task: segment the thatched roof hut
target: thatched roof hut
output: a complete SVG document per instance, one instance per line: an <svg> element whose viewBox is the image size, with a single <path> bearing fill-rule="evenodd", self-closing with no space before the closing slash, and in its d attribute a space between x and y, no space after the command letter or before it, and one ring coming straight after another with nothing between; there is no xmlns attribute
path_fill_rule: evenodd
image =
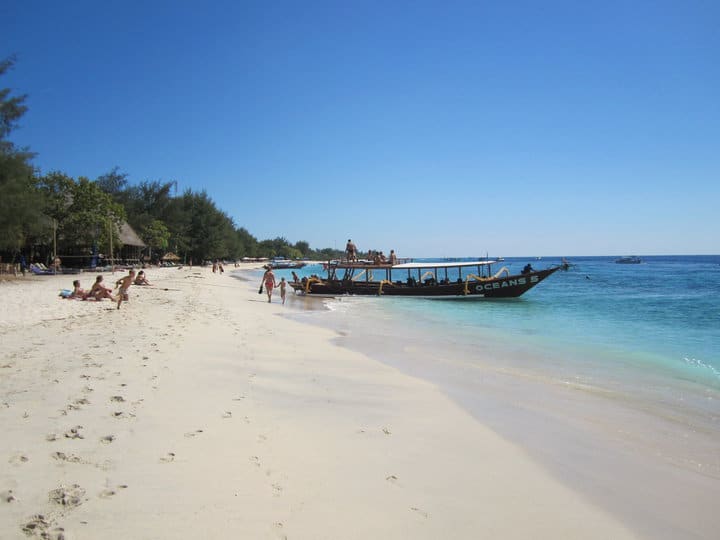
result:
<svg viewBox="0 0 720 540"><path fill-rule="evenodd" d="M120 227L119 232L119 236L121 241L124 245L138 247L143 248L147 247L146 245L133 229L127 222L123 222Z"/></svg>

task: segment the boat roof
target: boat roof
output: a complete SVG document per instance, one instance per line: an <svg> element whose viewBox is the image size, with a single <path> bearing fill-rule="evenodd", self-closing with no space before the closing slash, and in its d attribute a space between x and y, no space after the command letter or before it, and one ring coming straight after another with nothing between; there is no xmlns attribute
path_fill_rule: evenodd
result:
<svg viewBox="0 0 720 540"><path fill-rule="evenodd" d="M404 269L427 268L444 268L467 267L485 266L497 263L495 260L475 260L477 261L434 262L414 262L398 264L391 267L394 269Z"/></svg>
<svg viewBox="0 0 720 540"><path fill-rule="evenodd" d="M390 268L394 270L432 268L447 268L470 267L486 266L495 264L499 261L493 260L477 260L475 261L458 261L414 262L402 263L394 265L384 264L375 265L373 264L366 264L355 262L339 262L330 265L337 268Z"/></svg>

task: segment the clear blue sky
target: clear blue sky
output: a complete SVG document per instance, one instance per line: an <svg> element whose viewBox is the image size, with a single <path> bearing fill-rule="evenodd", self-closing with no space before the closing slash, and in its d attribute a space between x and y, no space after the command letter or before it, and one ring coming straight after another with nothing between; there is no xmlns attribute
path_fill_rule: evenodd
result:
<svg viewBox="0 0 720 540"><path fill-rule="evenodd" d="M720 254L720 1L355 1L58 1L6 0L0 6L0 59L17 53L17 66L0 80L0 85L28 95L29 111L10 139L37 152L35 163L43 173L56 170L93 179L117 166L132 182L177 180L179 189L205 190L220 208L259 239L283 236L292 242L305 239L314 247L341 247L351 237L361 249L396 250L400 256L647 254Z"/></svg>

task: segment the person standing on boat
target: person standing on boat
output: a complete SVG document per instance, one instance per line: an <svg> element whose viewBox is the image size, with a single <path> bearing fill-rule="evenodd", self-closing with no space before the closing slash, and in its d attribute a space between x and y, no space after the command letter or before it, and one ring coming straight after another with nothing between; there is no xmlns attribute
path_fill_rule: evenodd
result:
<svg viewBox="0 0 720 540"><path fill-rule="evenodd" d="M269 304L272 298L273 288L276 287L275 275L272 271L272 267L273 266L269 265L263 276L262 280L262 284L264 284L268 299Z"/></svg>
<svg viewBox="0 0 720 540"><path fill-rule="evenodd" d="M350 238L346 245L346 254L348 262L352 262L357 261L357 249L355 245Z"/></svg>
<svg viewBox="0 0 720 540"><path fill-rule="evenodd" d="M393 265L397 264L397 257L393 249L391 249L389 257L389 264Z"/></svg>

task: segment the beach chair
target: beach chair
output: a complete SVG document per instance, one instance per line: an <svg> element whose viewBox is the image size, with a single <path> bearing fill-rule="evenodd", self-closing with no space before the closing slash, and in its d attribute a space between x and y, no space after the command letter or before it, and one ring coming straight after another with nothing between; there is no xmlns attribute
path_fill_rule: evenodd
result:
<svg viewBox="0 0 720 540"><path fill-rule="evenodd" d="M39 265L35 264L31 264L29 268L31 272L35 275L53 275L53 272L52 272L48 270L43 270Z"/></svg>

